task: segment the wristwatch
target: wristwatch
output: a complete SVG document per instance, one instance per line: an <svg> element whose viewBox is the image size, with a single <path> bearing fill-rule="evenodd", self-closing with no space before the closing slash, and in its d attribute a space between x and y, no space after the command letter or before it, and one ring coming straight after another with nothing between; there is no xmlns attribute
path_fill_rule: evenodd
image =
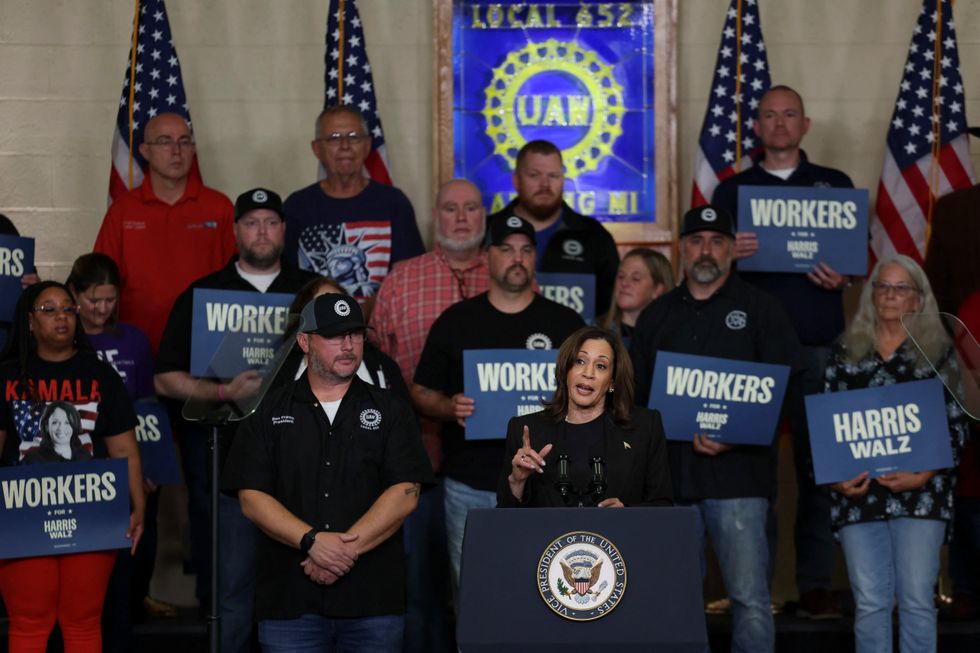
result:
<svg viewBox="0 0 980 653"><path fill-rule="evenodd" d="M302 536L299 546L300 550L305 554L308 554L315 542L315 537L318 532L316 528L314 528Z"/></svg>

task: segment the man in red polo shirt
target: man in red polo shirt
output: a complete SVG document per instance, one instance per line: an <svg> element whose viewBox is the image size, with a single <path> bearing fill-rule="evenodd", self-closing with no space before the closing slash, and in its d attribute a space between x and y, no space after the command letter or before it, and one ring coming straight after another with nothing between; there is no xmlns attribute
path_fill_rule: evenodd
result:
<svg viewBox="0 0 980 653"><path fill-rule="evenodd" d="M194 136L187 122L177 113L158 114L146 126L139 151L149 164L149 173L141 185L113 202L105 217L93 249L111 256L119 266L121 277L120 320L138 326L148 337L155 356L170 311L177 296L195 280L219 269L237 252L233 230L233 206L226 196L202 185L198 178L190 175L195 153Z"/></svg>

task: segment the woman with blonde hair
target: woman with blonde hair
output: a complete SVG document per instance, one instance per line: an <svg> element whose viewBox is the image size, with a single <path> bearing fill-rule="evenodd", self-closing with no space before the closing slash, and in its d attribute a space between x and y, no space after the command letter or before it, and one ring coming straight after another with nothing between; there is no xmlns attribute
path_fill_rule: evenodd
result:
<svg viewBox="0 0 980 653"><path fill-rule="evenodd" d="M898 471L871 478L866 470L851 480L832 484L831 518L844 552L855 601L855 639L857 653L892 651L892 606L898 603L900 651L906 653L936 650L936 613L932 591L939 573L939 554L952 516L954 469L941 469L916 472ZM827 392L844 391L919 380L936 376L931 361L954 365L950 341L939 319L937 305L926 276L917 263L906 256L894 256L878 262L862 292L858 312L833 353L825 375ZM966 438L968 421L951 394L945 393L946 409L955 464ZM914 315L903 324L903 316Z"/></svg>
<svg viewBox="0 0 980 653"><path fill-rule="evenodd" d="M654 250L647 248L635 248L626 253L620 263L616 279L612 301L608 311L597 318L595 322L598 326L614 331L628 342L640 313L656 298L673 289L675 285L671 265L665 256Z"/></svg>

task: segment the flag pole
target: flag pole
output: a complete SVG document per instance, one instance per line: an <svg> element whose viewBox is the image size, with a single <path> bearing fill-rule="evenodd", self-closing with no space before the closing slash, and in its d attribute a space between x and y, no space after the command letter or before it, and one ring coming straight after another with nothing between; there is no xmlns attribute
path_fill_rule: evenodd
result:
<svg viewBox="0 0 980 653"><path fill-rule="evenodd" d="M741 90L741 75L742 65L741 56L742 52L741 45L742 17L742 0L738 0L737 6L736 27L736 57L735 90L734 102L736 115L735 135L736 139L735 148L735 173L741 172L741 162L742 154L741 150L742 142L741 136L742 118L742 104L740 100Z"/></svg>
<svg viewBox="0 0 980 653"><path fill-rule="evenodd" d="M135 7L131 46L131 54L129 88L128 109L128 136L129 149L127 189L133 189L133 178L134 158L133 153L134 141L134 111L135 85L138 31L140 12L140 0L135 0Z"/></svg>
<svg viewBox="0 0 980 653"><path fill-rule="evenodd" d="M338 81L338 105L343 104L344 56L344 45L345 41L344 36L345 0L339 0L338 5Z"/></svg>
<svg viewBox="0 0 980 653"><path fill-rule="evenodd" d="M934 41L934 65L932 85L932 129L933 139L931 145L930 170L930 182L927 208L926 235L926 241L928 241L936 198L939 191L940 177L940 164L939 160L941 148L941 88L940 84L942 45L942 23L943 17L942 4L943 0L936 0L936 37Z"/></svg>

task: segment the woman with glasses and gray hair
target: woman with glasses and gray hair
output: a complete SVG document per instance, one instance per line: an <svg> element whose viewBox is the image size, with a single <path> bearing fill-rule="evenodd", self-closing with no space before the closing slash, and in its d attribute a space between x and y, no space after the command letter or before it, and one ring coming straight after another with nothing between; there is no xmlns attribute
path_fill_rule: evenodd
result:
<svg viewBox="0 0 980 653"><path fill-rule="evenodd" d="M855 601L855 640L858 653L892 651L892 606L898 603L900 651L905 652L936 651L936 615L933 592L940 566L939 554L952 517L954 468L914 472L898 471L871 479L867 471L847 481L832 484L832 523L843 548ZM833 353L825 375L827 392L844 391L926 379L936 375L930 361L953 365L951 343L939 318L937 305L924 271L909 257L897 255L878 262L862 292L858 311ZM955 464L967 433L967 418L949 392L944 393ZM901 319L908 314L915 314L907 329Z"/></svg>

